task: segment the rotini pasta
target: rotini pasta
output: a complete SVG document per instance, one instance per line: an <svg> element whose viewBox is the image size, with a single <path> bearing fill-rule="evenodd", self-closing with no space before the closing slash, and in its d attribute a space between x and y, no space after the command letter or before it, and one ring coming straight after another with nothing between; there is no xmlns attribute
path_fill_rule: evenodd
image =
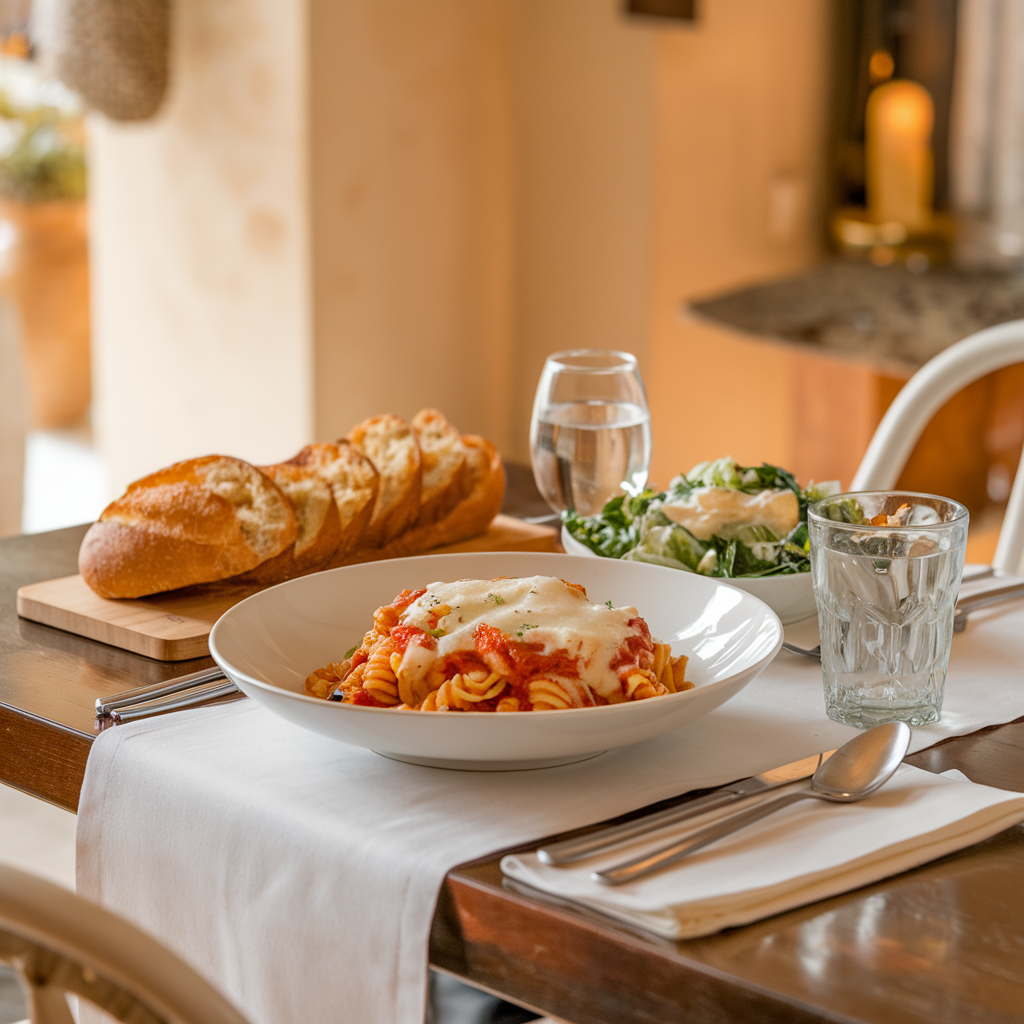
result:
<svg viewBox="0 0 1024 1024"><path fill-rule="evenodd" d="M673 657L670 646L652 639L647 625L634 608L590 603L583 587L550 577L437 583L418 591L405 591L374 613L373 626L344 660L316 670L306 679L306 692L312 696L372 707L441 712L511 712L564 710L647 699L692 688L685 678L686 656Z"/></svg>

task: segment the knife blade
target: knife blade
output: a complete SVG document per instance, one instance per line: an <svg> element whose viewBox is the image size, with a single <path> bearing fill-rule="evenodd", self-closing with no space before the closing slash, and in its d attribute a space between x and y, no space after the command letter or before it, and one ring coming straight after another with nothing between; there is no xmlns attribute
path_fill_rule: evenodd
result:
<svg viewBox="0 0 1024 1024"><path fill-rule="evenodd" d="M634 838L678 823L706 812L809 777L836 751L830 750L770 770L755 776L728 785L681 805L651 814L623 824L608 827L578 838L566 840L541 847L536 851L539 859L544 863L555 866L570 864L629 841Z"/></svg>

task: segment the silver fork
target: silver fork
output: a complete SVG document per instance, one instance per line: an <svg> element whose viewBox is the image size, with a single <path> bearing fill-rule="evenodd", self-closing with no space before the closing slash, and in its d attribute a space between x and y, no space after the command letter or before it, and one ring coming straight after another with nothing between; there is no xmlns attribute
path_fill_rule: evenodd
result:
<svg viewBox="0 0 1024 1024"><path fill-rule="evenodd" d="M118 722L128 721L167 711L194 706L219 697L239 692L233 683L225 678L219 666L158 683L136 688L96 700L96 716Z"/></svg>

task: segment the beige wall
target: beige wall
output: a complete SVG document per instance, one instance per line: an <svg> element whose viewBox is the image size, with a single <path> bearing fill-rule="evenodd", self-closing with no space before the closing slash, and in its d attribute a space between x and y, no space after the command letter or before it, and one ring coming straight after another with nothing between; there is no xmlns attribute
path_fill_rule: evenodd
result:
<svg viewBox="0 0 1024 1024"><path fill-rule="evenodd" d="M513 39L515 210L515 387L510 454L528 460L528 427L533 394L546 355L564 349L584 347L629 350L645 362L648 354L653 225L657 42L656 23L628 21L621 14L621 0L517 0Z"/></svg>
<svg viewBox="0 0 1024 1024"><path fill-rule="evenodd" d="M312 423L310 384L312 358L308 308L305 80L301 71L305 26L302 5L268 0L182 0L174 5L173 89L158 119L140 126L121 126L96 118L92 125L92 235L95 425L116 493L131 479L180 458L217 451L265 462L288 456L310 437Z"/></svg>
<svg viewBox="0 0 1024 1024"><path fill-rule="evenodd" d="M509 443L511 160L507 0L316 0L282 5L266 0L183 0L175 6L173 91L161 115L148 125L120 126L98 119L92 134L97 430L117 490L134 477L175 459L217 450L264 462L285 458L312 439L332 439L369 414L389 410L409 416L425 403L440 406L461 427Z"/></svg>
<svg viewBox="0 0 1024 1024"><path fill-rule="evenodd" d="M742 462L792 464L794 421L789 408L800 401L791 353L696 321L682 314L686 300L796 271L818 257L815 211L823 148L827 0L705 0L697 29L659 32L654 272L651 305L651 352L647 365L655 444L653 476L662 481L704 459L731 454Z"/></svg>
<svg viewBox="0 0 1024 1024"><path fill-rule="evenodd" d="M315 435L324 439L338 436L364 417L387 410L409 417L424 405L438 406L465 431L486 433L507 449L510 357L511 217L510 105L508 64L509 4L495 0L310 0L311 137L310 142Z"/></svg>
<svg viewBox="0 0 1024 1024"><path fill-rule="evenodd" d="M821 133L825 0L705 0L697 28L623 18L619 0L309 0L291 5L259 0L183 0L175 6L174 88L158 120L139 127L95 124L93 201L98 434L118 491L130 479L175 459L218 449L258 461L286 457L308 440L335 438L361 417L388 409L406 415L435 403L465 430L485 432L511 457L526 458L529 409L544 355L567 346L617 347L637 351L649 385L655 424L655 474L663 479L700 458L730 451L740 459L787 458L793 428L787 418L793 375L785 354L679 318L681 300L802 266L815 255L810 219Z"/></svg>

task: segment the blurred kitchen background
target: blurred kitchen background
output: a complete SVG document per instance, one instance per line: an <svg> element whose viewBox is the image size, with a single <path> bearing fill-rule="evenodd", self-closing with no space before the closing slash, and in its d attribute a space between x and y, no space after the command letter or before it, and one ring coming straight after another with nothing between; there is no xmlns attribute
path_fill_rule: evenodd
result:
<svg viewBox="0 0 1024 1024"><path fill-rule="evenodd" d="M89 521L131 480L175 460L215 451L265 463L282 460L309 441L334 439L367 415L437 405L463 430L489 435L507 458L528 463L528 412L545 355L569 347L623 348L638 354L652 407L655 482L717 455L787 466L801 478L850 480L877 422L905 379L931 355L982 326L1024 316L1024 61L1024 5L1017 0L315 0L137 0L0 2L0 274L0 535ZM1024 375L1016 366L978 382L948 404L918 445L901 483L965 500L974 520L970 558L987 561L1024 440Z"/></svg>

